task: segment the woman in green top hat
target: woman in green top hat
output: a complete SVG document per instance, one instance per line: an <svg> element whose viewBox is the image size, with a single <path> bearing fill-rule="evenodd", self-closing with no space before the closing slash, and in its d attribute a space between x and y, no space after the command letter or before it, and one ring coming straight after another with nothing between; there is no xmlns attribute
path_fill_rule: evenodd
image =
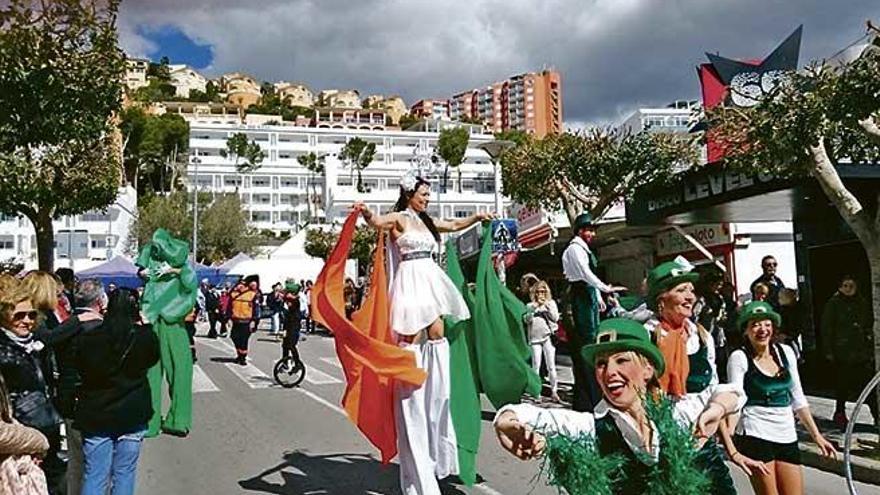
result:
<svg viewBox="0 0 880 495"><path fill-rule="evenodd" d="M775 342L775 335L782 319L769 303L755 300L743 308L737 320L738 326L745 334L743 347L733 352L728 360L728 376L732 384L745 391L747 399L735 429L735 435L732 440L727 426L723 424L720 430L729 458L748 474L755 492L760 495L781 493L795 495L804 493L800 455L794 415L796 414L815 442L824 456L835 457L835 447L823 437L816 425L801 387L795 353L789 346Z"/></svg>
<svg viewBox="0 0 880 495"><path fill-rule="evenodd" d="M494 424L501 446L520 459L530 459L542 454L546 446L546 434L559 434L574 438L593 434L601 457L619 455L625 460L622 470L627 476L612 483L612 493L643 493L651 478L652 470L669 468L670 459L662 462L663 452L668 446L657 426L648 416L644 398L661 392L656 378L664 372L665 363L662 355L643 326L631 320L612 318L600 323L596 342L584 348L582 356L593 368L603 396L594 413L555 409L544 409L528 404L509 405L501 408L495 418ZM679 424L694 428L695 435L701 442L714 434L721 419L736 411L742 395L732 390L717 392L709 396L695 395L674 402L672 415ZM720 458L714 461L717 465L694 466L702 470L727 469Z"/></svg>

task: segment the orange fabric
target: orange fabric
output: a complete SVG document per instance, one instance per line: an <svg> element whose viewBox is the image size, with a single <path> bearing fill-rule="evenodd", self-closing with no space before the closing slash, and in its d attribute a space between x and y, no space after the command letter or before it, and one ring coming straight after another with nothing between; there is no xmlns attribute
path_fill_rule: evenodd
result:
<svg viewBox="0 0 880 495"><path fill-rule="evenodd" d="M344 297L344 269L353 238L358 212L352 212L346 219L338 241L316 281L311 294L312 318L332 330L338 356L346 378L346 389L341 400L349 418L381 453L383 463L389 462L397 453L397 434L394 417L394 379L417 387L426 380L426 372L416 366L415 356L409 351L402 349L395 344L390 329L390 304L387 291L388 284L385 263L384 236L380 233L373 261L373 271L370 279L369 294L351 320L346 319Z"/></svg>
<svg viewBox="0 0 880 495"><path fill-rule="evenodd" d="M687 394L686 383L689 372L689 362L687 354L685 333L683 328L672 329L666 322L661 321L657 329L657 345L663 356L666 364L665 371L659 380L662 389L672 396L683 396ZM664 330L666 330L666 335L662 336Z"/></svg>

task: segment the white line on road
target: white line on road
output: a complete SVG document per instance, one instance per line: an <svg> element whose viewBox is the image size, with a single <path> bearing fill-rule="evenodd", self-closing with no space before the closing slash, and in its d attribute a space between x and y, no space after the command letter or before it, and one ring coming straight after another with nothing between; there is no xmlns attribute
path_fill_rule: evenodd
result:
<svg viewBox="0 0 880 495"><path fill-rule="evenodd" d="M320 360L337 368L342 369L342 365L341 364L336 357L321 357Z"/></svg>
<svg viewBox="0 0 880 495"><path fill-rule="evenodd" d="M226 367L249 386L251 389L261 389L279 387L274 382L274 380L255 366L249 363L244 366L234 363L226 363Z"/></svg>
<svg viewBox="0 0 880 495"><path fill-rule="evenodd" d="M476 484L472 486L479 491L480 491L489 495L502 495L501 493L495 490L484 483L479 483L481 484Z"/></svg>
<svg viewBox="0 0 880 495"><path fill-rule="evenodd" d="M192 389L193 393L208 392L215 392L220 390L199 365L194 365L193 370L193 378Z"/></svg>
<svg viewBox="0 0 880 495"><path fill-rule="evenodd" d="M313 367L308 367L305 376L305 380L310 383L317 385L342 383L341 380L333 376L323 372Z"/></svg>
<svg viewBox="0 0 880 495"><path fill-rule="evenodd" d="M225 342L221 340L209 339L197 339L196 342L207 346L215 350L223 352L227 352L231 351L231 355L235 353L234 347Z"/></svg>
<svg viewBox="0 0 880 495"><path fill-rule="evenodd" d="M314 393L300 387L293 389L311 398L317 402L346 417L347 417L345 410L340 407L335 405Z"/></svg>

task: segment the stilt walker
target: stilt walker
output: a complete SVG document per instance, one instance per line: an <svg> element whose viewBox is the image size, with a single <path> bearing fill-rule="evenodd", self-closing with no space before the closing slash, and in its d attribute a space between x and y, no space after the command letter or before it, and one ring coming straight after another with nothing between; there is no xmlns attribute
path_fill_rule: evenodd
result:
<svg viewBox="0 0 880 495"><path fill-rule="evenodd" d="M192 385L193 363L187 334L184 324L185 319L195 305L198 288L196 275L187 262L189 250L188 244L173 237L164 229L158 229L154 234L151 241L141 249L136 264L139 268L139 273L146 281L142 302L142 309L157 335L160 343L160 361L148 372L154 413L148 424L147 438L157 436L160 431L177 436L187 436L192 427ZM168 384L171 403L166 415L162 417L162 379L163 373Z"/></svg>

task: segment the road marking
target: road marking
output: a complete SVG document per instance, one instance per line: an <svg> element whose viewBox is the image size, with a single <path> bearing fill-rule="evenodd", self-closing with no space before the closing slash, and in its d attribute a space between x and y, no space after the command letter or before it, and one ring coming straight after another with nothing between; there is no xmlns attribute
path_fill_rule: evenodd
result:
<svg viewBox="0 0 880 495"><path fill-rule="evenodd" d="M228 344L221 340L209 339L197 339L196 342L207 346L215 350L223 352L227 352L232 351L233 355L235 351L234 347Z"/></svg>
<svg viewBox="0 0 880 495"><path fill-rule="evenodd" d="M274 382L274 380L255 366L249 363L244 366L234 363L226 363L226 367L251 388L254 389L261 389L279 387Z"/></svg>
<svg viewBox="0 0 880 495"><path fill-rule="evenodd" d="M333 376L323 372L313 367L307 367L305 377L305 381L317 385L342 383L341 380Z"/></svg>
<svg viewBox="0 0 880 495"><path fill-rule="evenodd" d="M321 357L320 360L328 364L337 368L342 369L342 366L338 359L334 357Z"/></svg>
<svg viewBox="0 0 880 495"><path fill-rule="evenodd" d="M317 402L346 417L348 416L344 409L328 401L314 393L300 387L298 387L293 389L293 390L303 394L311 398Z"/></svg>
<svg viewBox="0 0 880 495"><path fill-rule="evenodd" d="M477 484L473 485L475 489L489 495L502 495L501 493L495 490L484 483L479 483L481 484Z"/></svg>
<svg viewBox="0 0 880 495"><path fill-rule="evenodd" d="M220 390L212 380L207 375L203 369L198 365L193 365L193 378L192 391L193 393L208 392L216 392Z"/></svg>

